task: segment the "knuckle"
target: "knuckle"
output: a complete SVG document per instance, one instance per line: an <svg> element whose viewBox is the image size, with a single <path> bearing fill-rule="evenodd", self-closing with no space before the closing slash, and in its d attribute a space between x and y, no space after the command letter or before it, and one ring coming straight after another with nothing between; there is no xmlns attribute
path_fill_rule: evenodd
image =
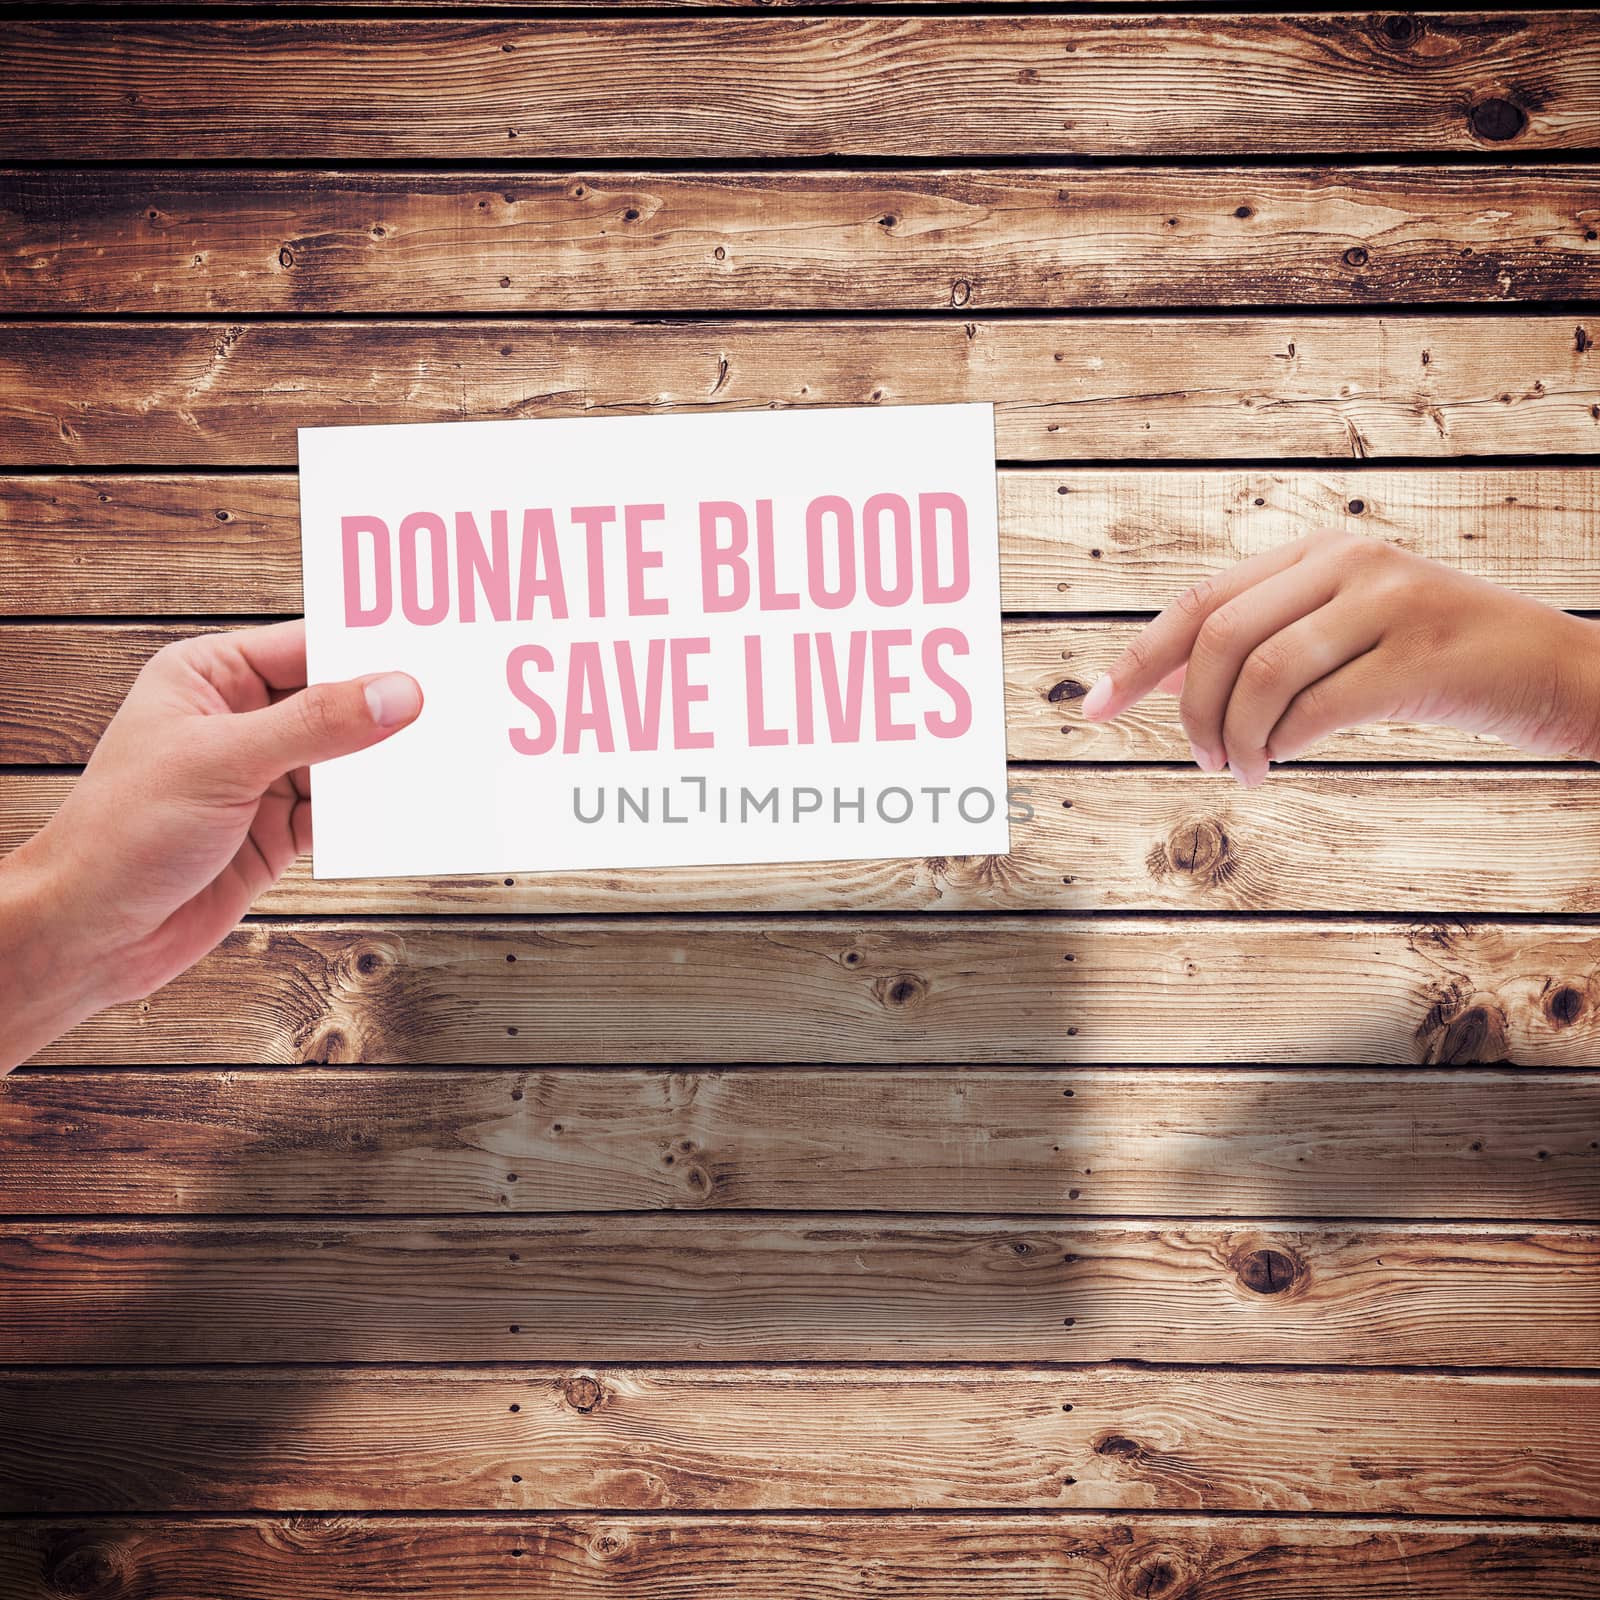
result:
<svg viewBox="0 0 1600 1600"><path fill-rule="evenodd" d="M319 684L308 687L300 697L300 713L307 735L320 744L338 734L343 722L339 697L330 685Z"/></svg>
<svg viewBox="0 0 1600 1600"><path fill-rule="evenodd" d="M1393 546L1378 538L1359 535L1346 535L1335 552L1340 571L1346 575L1373 578L1393 571L1400 558L1400 553Z"/></svg>
<svg viewBox="0 0 1600 1600"><path fill-rule="evenodd" d="M1365 541L1365 536L1351 533L1343 529L1321 526L1311 530L1293 542L1302 562L1318 566L1331 562L1338 563L1348 545Z"/></svg>
<svg viewBox="0 0 1600 1600"><path fill-rule="evenodd" d="M1421 611L1426 615L1436 615L1419 604L1428 598L1420 588L1417 575L1403 565L1387 565L1376 570L1369 586L1372 604L1382 613L1409 617Z"/></svg>
<svg viewBox="0 0 1600 1600"><path fill-rule="evenodd" d="M1216 585L1209 579L1202 579L1179 595L1175 603L1177 609L1191 617L1202 617L1213 607L1216 594Z"/></svg>
<svg viewBox="0 0 1600 1600"><path fill-rule="evenodd" d="M223 681L223 649L227 638L226 634L214 632L172 639L163 644L148 661L144 670L163 677L196 674L214 682Z"/></svg>
<svg viewBox="0 0 1600 1600"><path fill-rule="evenodd" d="M1286 712L1285 723L1291 719L1303 725L1321 725L1333 710L1331 693L1325 681L1320 680L1307 686L1297 695Z"/></svg>
<svg viewBox="0 0 1600 1600"><path fill-rule="evenodd" d="M1275 640L1268 640L1256 648L1247 659L1241 671L1241 679L1247 689L1254 691L1271 689L1284 678L1288 666L1287 653L1284 647Z"/></svg>
<svg viewBox="0 0 1600 1600"><path fill-rule="evenodd" d="M135 675L130 691L141 688L148 693L161 694L165 688L181 684L191 673L192 658L188 646L193 642L188 640L172 640L162 645L142 663Z"/></svg>
<svg viewBox="0 0 1600 1600"><path fill-rule="evenodd" d="M166 672L193 663L197 654L196 646L201 642L196 638L180 638L168 641L157 649L147 664L147 670L156 673Z"/></svg>
<svg viewBox="0 0 1600 1600"><path fill-rule="evenodd" d="M1153 653L1145 635L1141 634L1137 636L1128 643L1123 652L1122 661L1125 668L1130 669L1132 673L1141 676L1149 672L1154 662Z"/></svg>
<svg viewBox="0 0 1600 1600"><path fill-rule="evenodd" d="M1231 605L1225 605L1211 614L1202 626L1196 641L1196 651L1213 658L1227 655L1232 648L1240 627L1240 619L1237 610Z"/></svg>

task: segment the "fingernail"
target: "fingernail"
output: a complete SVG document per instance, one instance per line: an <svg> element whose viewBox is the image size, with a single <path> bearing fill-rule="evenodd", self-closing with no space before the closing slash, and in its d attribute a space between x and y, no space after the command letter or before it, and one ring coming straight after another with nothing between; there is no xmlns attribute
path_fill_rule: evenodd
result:
<svg viewBox="0 0 1600 1600"><path fill-rule="evenodd" d="M374 723L380 727L391 727L408 721L417 715L421 707L421 691L413 678L403 673L390 673L375 678L365 685L364 694Z"/></svg>
<svg viewBox="0 0 1600 1600"><path fill-rule="evenodd" d="M1101 715L1110 701L1114 686L1110 674L1103 674L1092 685L1081 702L1080 711L1085 718L1092 720Z"/></svg>
<svg viewBox="0 0 1600 1600"><path fill-rule="evenodd" d="M1201 770L1209 773L1216 770L1218 764L1215 757L1191 741L1190 748L1193 759Z"/></svg>

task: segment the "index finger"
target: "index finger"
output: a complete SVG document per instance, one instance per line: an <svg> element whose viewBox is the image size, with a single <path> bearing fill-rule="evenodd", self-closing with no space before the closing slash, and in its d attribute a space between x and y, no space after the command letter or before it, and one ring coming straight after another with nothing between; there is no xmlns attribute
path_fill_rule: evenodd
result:
<svg viewBox="0 0 1600 1600"><path fill-rule="evenodd" d="M1249 557L1213 579L1201 579L1151 621L1094 683L1080 704L1081 714L1090 721L1110 720L1136 703L1186 665L1202 626L1213 612L1254 585L1299 563L1312 540L1310 536Z"/></svg>
<svg viewBox="0 0 1600 1600"><path fill-rule="evenodd" d="M227 643L238 650L248 666L273 691L295 690L305 687L307 679L305 627L303 618L236 631L226 635Z"/></svg>

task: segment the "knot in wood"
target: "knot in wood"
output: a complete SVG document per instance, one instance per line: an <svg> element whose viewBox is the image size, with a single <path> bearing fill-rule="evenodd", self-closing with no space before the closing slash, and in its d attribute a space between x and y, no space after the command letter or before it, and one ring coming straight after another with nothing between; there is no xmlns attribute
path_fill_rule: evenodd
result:
<svg viewBox="0 0 1600 1600"><path fill-rule="evenodd" d="M1449 984L1438 994L1417 1030L1420 1059L1426 1064L1457 1065L1503 1061L1507 1056L1507 1022L1504 1010L1493 998L1470 997L1459 984Z"/></svg>
<svg viewBox="0 0 1600 1600"><path fill-rule="evenodd" d="M385 963L385 956L380 950L369 945L363 945L356 948L352 953L352 968L358 978L370 978L380 973Z"/></svg>
<svg viewBox="0 0 1600 1600"><path fill-rule="evenodd" d="M1071 677L1062 679L1047 691L1047 700L1053 704L1068 700L1078 700L1087 694L1087 686L1080 681Z"/></svg>
<svg viewBox="0 0 1600 1600"><path fill-rule="evenodd" d="M1301 1267L1289 1254L1275 1248L1262 1248L1247 1252L1236 1261L1235 1269L1243 1285L1253 1292L1265 1295L1278 1294L1290 1288L1301 1275Z"/></svg>
<svg viewBox="0 0 1600 1600"><path fill-rule="evenodd" d="M1127 1592L1139 1600L1148 1600L1168 1594L1179 1580L1179 1572L1167 1557L1158 1555L1141 1558L1126 1575Z"/></svg>
<svg viewBox="0 0 1600 1600"><path fill-rule="evenodd" d="M926 997L927 985L921 978L909 973L899 973L879 980L875 987L881 1003L890 1009L912 1009L920 1005Z"/></svg>
<svg viewBox="0 0 1600 1600"><path fill-rule="evenodd" d="M1212 877L1226 859L1229 851L1227 835L1219 823L1208 820L1197 823L1174 838L1174 861L1182 869L1197 877Z"/></svg>
<svg viewBox="0 0 1600 1600"><path fill-rule="evenodd" d="M1581 990L1570 985L1563 985L1550 992L1545 1001L1546 1015L1553 1026L1559 1028L1571 1026L1581 1016L1584 1005L1584 995Z"/></svg>
<svg viewBox="0 0 1600 1600"><path fill-rule="evenodd" d="M1469 1008L1449 1023L1443 1036L1439 1056L1439 1064L1463 1064L1482 1060L1484 1048L1491 1037L1492 1031L1489 1011L1481 1005ZM1499 1059L1501 1052L1497 1047L1493 1053L1495 1059Z"/></svg>
<svg viewBox="0 0 1600 1600"><path fill-rule="evenodd" d="M564 1388L565 1399L572 1408L580 1412L588 1413L597 1408L603 1397L603 1391L598 1381L590 1375L580 1375L568 1379Z"/></svg>
<svg viewBox="0 0 1600 1600"><path fill-rule="evenodd" d="M301 1047L301 1059L304 1064L336 1064L344 1059L347 1041L343 1033L336 1027L328 1027L311 1035Z"/></svg>
<svg viewBox="0 0 1600 1600"><path fill-rule="evenodd" d="M50 1549L45 1558L42 1575L48 1592L53 1595L81 1600L113 1600L125 1592L127 1571L123 1553L116 1546L97 1541L83 1541L73 1538Z"/></svg>
<svg viewBox="0 0 1600 1600"><path fill-rule="evenodd" d="M1506 97L1493 97L1475 104L1468 113L1469 126L1474 135L1483 140L1494 142L1504 142L1515 138L1525 129L1528 119L1524 110Z"/></svg>
<svg viewBox="0 0 1600 1600"><path fill-rule="evenodd" d="M1398 46L1405 46L1414 43L1423 33L1423 24L1415 17L1404 14L1391 14L1381 19L1380 32L1387 41Z"/></svg>
<svg viewBox="0 0 1600 1600"><path fill-rule="evenodd" d="M323 1552L359 1546L368 1535L368 1525L358 1516L318 1514L296 1514L283 1519L277 1526L276 1537L284 1548L296 1551Z"/></svg>
<svg viewBox="0 0 1600 1600"><path fill-rule="evenodd" d="M1147 863L1154 876L1161 877L1173 872L1185 875L1204 885L1215 885L1226 881L1234 869L1232 847L1226 831L1220 822L1210 818L1184 821L1173 829L1164 846L1158 846Z"/></svg>
<svg viewBox="0 0 1600 1600"><path fill-rule="evenodd" d="M1113 1433L1102 1437L1094 1444L1094 1450L1097 1455L1131 1460L1136 1459L1143 1454L1143 1447L1134 1440L1125 1436Z"/></svg>

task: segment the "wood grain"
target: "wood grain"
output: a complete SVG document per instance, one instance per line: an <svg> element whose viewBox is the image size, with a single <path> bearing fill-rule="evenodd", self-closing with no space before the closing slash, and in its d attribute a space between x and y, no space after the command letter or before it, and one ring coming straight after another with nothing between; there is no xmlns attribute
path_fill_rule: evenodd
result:
<svg viewBox="0 0 1600 1600"><path fill-rule="evenodd" d="M13 311L111 313L693 311L1049 308L1455 302L1593 298L1600 287L1600 166L1518 168L1093 170L1072 169L800 172L356 173L133 169L0 172L0 307Z"/></svg>
<svg viewBox="0 0 1600 1600"><path fill-rule="evenodd" d="M0 476L0 522L7 534L0 542L0 586L9 615L202 614L224 611L237 615L301 612L302 602L298 482L293 474Z"/></svg>
<svg viewBox="0 0 1600 1600"><path fill-rule="evenodd" d="M1368 1600L1373 1594L1443 1600L1592 1600L1600 1584L1600 1542L1593 1524L1492 1523L1072 1513L966 1516L956 1513L898 1515L888 1549L883 1521L873 1517L688 1515L640 1518L586 1515L452 1518L438 1516L5 1520L0 1523L0 1579L22 1600L49 1600L93 1586L109 1600L256 1600L279 1593L300 1600L373 1600L394 1595L398 1574L414 1594L449 1594L457 1600L524 1600L529 1593L558 1593L573 1600L675 1600L685 1594L793 1600L1136 1600L1169 1592L1198 1600Z"/></svg>
<svg viewBox="0 0 1600 1600"><path fill-rule="evenodd" d="M1324 528L1370 534L1566 608L1600 610L1600 471L1585 467L1484 468L1445 463L1427 468L1006 468L997 473L1004 606L1011 611L1151 612L1160 609L1185 587L1261 550ZM297 613L302 606L297 482L289 473L108 474L0 476L0 590L11 615Z"/></svg>
<svg viewBox="0 0 1600 1600"><path fill-rule="evenodd" d="M540 1220L504 1218L444 1226L417 1221L0 1224L0 1278L8 1306L0 1331L3 1364L483 1361L1025 1361L1592 1367L1600 1308L1600 1230L1569 1227L1514 1232L1474 1225L1334 1227L1196 1222L1088 1227L1002 1219L911 1222L837 1217L637 1216Z"/></svg>
<svg viewBox="0 0 1600 1600"><path fill-rule="evenodd" d="M1134 468L1010 469L998 474L1004 602L1012 610L1155 611L1169 604L1183 589L1265 549L1322 529L1368 534L1568 609L1600 608L1600 473L1588 467L1523 466L1506 469L1443 464L1422 469L1367 467L1358 469L1208 468ZM183 525L207 503L202 492L195 507L172 518ZM39 516L22 505L24 524Z"/></svg>
<svg viewBox="0 0 1600 1600"><path fill-rule="evenodd" d="M1590 768L1278 768L1264 786L1247 792L1227 775L1172 768L1013 765L1009 770L1013 804L1033 807L1032 818L1012 822L1008 855L784 864L355 880L313 880L305 857L257 902L256 910L291 915L499 912L868 911L1318 911L1409 915L1586 914L1600 911L1600 797ZM0 850L16 846L43 825L64 798L72 778L24 771L0 772Z"/></svg>
<svg viewBox="0 0 1600 1600"><path fill-rule="evenodd" d="M557 1069L519 1073L350 1070L14 1073L0 1092L0 1128L10 1155L0 1174L0 1212L27 1215L415 1212L545 1213L558 1211L803 1209L951 1213L1023 1212L1064 1216L1600 1220L1600 1076L1582 1074L1100 1069L1069 1072L972 1067L906 1072L891 1068L692 1071Z"/></svg>
<svg viewBox="0 0 1600 1600"><path fill-rule="evenodd" d="M0 763L69 764L85 762L142 666L163 646L212 631L207 624L0 624ZM1140 624L1087 619L1068 623L1007 621L1003 631L1008 752L1013 760L1189 762L1191 758L1174 697L1159 694L1113 724L1086 723L1076 708L1087 687L1140 630ZM1518 762L1534 758L1489 736L1400 723L1385 723L1341 731L1305 752L1304 761L1403 762L1462 759Z"/></svg>
<svg viewBox="0 0 1600 1600"><path fill-rule="evenodd" d="M8 1449L0 1459L0 1510L12 1511L367 1510L737 1510L1009 1507L1585 1516L1600 1467L1600 1378L1198 1370L673 1366L585 1365L455 1369L67 1370L0 1373L0 1407L8 1418Z"/></svg>
<svg viewBox="0 0 1600 1600"><path fill-rule="evenodd" d="M479 1064L792 1061L1109 1063L1252 1060L1280 1064L1458 1064L1512 1060L1527 1066L1582 1067L1600 1055L1600 935L1586 923L1294 922L1281 919L984 918L932 918L561 921L260 924L239 929L197 967L144 1001L114 1008L70 1033L39 1058L52 1063L261 1063L309 1060Z"/></svg>
<svg viewBox="0 0 1600 1600"><path fill-rule="evenodd" d="M999 457L1014 460L1192 458L1593 453L1600 449L1600 363L1588 323L1569 314L1349 317L1299 313L1257 317L1021 318L999 320L535 321L10 322L0 325L1 466L284 466L296 461L296 428L361 420L364 424L992 400Z"/></svg>
<svg viewBox="0 0 1600 1600"><path fill-rule="evenodd" d="M1378 16L887 17L377 21L26 21L9 28L0 62L0 159L167 159L177 135L185 158L621 159L902 155L1333 153L1584 148L1600 143L1600 33L1586 12L1438 14L1387 30Z"/></svg>

